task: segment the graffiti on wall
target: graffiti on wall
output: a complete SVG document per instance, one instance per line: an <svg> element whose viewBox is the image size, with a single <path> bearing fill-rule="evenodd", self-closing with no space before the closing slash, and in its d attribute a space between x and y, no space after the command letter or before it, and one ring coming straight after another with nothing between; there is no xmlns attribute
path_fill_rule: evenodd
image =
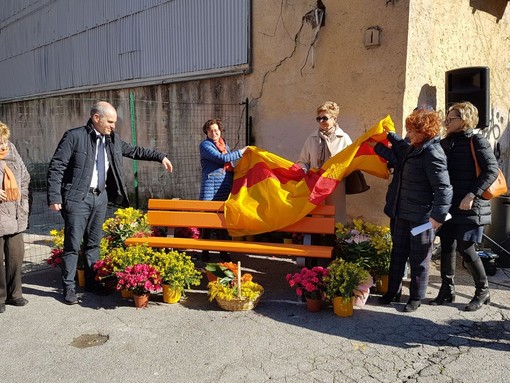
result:
<svg viewBox="0 0 510 383"><path fill-rule="evenodd" d="M508 158L510 158L510 109L504 110L495 106L491 107L491 112L489 126L479 132L487 138L492 145L497 159L503 169L505 169L508 165Z"/></svg>

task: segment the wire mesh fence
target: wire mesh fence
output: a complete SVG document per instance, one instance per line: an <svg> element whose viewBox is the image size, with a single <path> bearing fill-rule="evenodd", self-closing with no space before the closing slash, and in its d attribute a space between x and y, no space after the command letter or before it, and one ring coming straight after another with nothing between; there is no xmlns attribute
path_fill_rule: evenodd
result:
<svg viewBox="0 0 510 383"><path fill-rule="evenodd" d="M199 147L200 142L205 138L202 127L207 120L213 118L221 118L225 131L222 135L232 150L247 146L246 137L247 122L246 103L228 104L178 103L144 100L129 99L108 100L117 108L119 116L116 129L123 140L140 146L154 148L166 153L175 168L171 175L159 163L125 159L124 164L131 206L145 210L148 198L169 198L198 199L201 173ZM4 113L4 109L0 107L0 119L10 127L12 140L18 149L31 175L31 188L33 199L28 229L25 233L25 255L23 272L35 271L49 267L46 261L51 251L51 230L63 228L63 220L60 214L52 211L47 207L46 192L46 177L49 162L55 149L55 145L47 145L54 140L48 140L48 117L40 114L40 105L30 104L20 104L15 112ZM51 119L64 119L71 114L66 106L83 112L75 118L80 123L73 125L71 121L69 127L84 125L88 117L88 111L96 99L82 99L57 98L44 101L51 110ZM107 217L112 216L117 207L109 206ZM61 134L55 132L57 143Z"/></svg>

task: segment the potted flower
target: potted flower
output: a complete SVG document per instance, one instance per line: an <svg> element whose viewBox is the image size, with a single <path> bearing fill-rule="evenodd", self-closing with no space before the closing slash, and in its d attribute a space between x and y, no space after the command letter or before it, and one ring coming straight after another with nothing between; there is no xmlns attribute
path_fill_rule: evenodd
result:
<svg viewBox="0 0 510 383"><path fill-rule="evenodd" d="M163 251L154 251L152 257L152 263L159 272L162 280L163 288L163 301L167 303L174 303L178 302L183 294L185 289L189 289L191 285L199 286L202 276L201 272L196 269L191 257L184 252L161 250Z"/></svg>
<svg viewBox="0 0 510 383"><path fill-rule="evenodd" d="M362 267L354 263L348 262L340 258L331 262L328 268L328 273L325 279L326 287L325 296L333 301L333 306L335 314L342 316L348 316L352 315L353 303L353 297L360 294L358 289L360 285L366 282L370 278L370 274Z"/></svg>
<svg viewBox="0 0 510 383"><path fill-rule="evenodd" d="M120 248L124 248L124 242L127 238L134 237L148 237L153 236L155 231L153 229L148 223L147 216L140 210L129 207L118 209L114 212L114 217L107 219L103 224L103 229L108 246L108 249Z"/></svg>
<svg viewBox="0 0 510 383"><path fill-rule="evenodd" d="M320 266L317 266L310 269L305 267L298 273L286 275L286 279L290 286L296 289L296 294L299 296L305 296L308 310L312 312L316 312L320 310L322 301L325 299L325 294L326 286L324 278L328 275L328 269Z"/></svg>
<svg viewBox="0 0 510 383"><path fill-rule="evenodd" d="M59 230L52 229L49 234L53 237L51 241L52 245L51 254L49 258L47 259L47 263L52 267L60 266L62 262L63 249L64 237L64 230L63 228ZM78 284L78 286L83 287L85 284L85 257L82 250L80 251L78 259L76 277Z"/></svg>
<svg viewBox="0 0 510 383"><path fill-rule="evenodd" d="M59 266L62 262L63 247L64 235L64 229L56 230L55 229L50 231L50 236L51 234L52 239L47 241L47 242L51 243L51 255L47 260L47 264L53 267Z"/></svg>
<svg viewBox="0 0 510 383"><path fill-rule="evenodd" d="M217 280L208 283L208 290L209 300L211 301L215 299L220 307L225 310L231 311L250 310L256 307L264 291L263 287L254 281L252 275L248 273L242 274L239 261L237 267L232 267L232 262L222 264L218 263L216 264L210 263L206 265L206 269L217 276Z"/></svg>
<svg viewBox="0 0 510 383"><path fill-rule="evenodd" d="M153 292L157 292L161 290L161 278L158 271L153 266L146 264L136 264L132 266L128 266L122 271L116 272L117 282L117 290L121 290L125 289L133 292L133 295L136 307L146 307L149 299L149 293Z"/></svg>
<svg viewBox="0 0 510 383"><path fill-rule="evenodd" d="M100 249L100 259L93 265L93 269L96 273L95 279L107 288L112 288L118 285L117 277L117 273L124 270L129 266L132 266L136 264L152 264L152 260L154 251L150 247L145 244L135 245L137 246L119 247L104 251L103 247L109 245L102 242ZM122 292L124 297L130 297L131 294L127 294L125 289Z"/></svg>
<svg viewBox="0 0 510 383"><path fill-rule="evenodd" d="M338 223L336 226L336 237L337 237L335 249L337 257L341 258L345 260L363 267L376 277L376 283L380 292L383 287L381 281L387 280L387 276L389 272L389 268L392 246L392 240L389 227L368 223L359 218L354 219L352 223L345 225Z"/></svg>

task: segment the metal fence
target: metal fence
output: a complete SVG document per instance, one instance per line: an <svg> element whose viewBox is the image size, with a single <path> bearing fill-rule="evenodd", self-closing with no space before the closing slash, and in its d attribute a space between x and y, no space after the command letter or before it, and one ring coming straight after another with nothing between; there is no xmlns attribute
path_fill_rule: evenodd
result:
<svg viewBox="0 0 510 383"><path fill-rule="evenodd" d="M166 152L174 166L174 174L168 174L160 164L152 162L125 160L125 171L131 170L127 177L131 206L145 210L148 198L169 198L198 199L201 173L199 149L199 144L205 137L202 131L203 124L210 118L222 118L225 130L223 136L232 149L244 147L247 143L247 103L231 104L210 104L166 103L143 100L136 100L132 98L112 101L119 108L129 105L131 134L122 134L122 139L146 147L153 147ZM63 228L63 221L60 214L49 210L46 199L46 177L48 162L33 162L23 158L31 175L31 187L33 199L28 229L25 233L25 255L23 272L35 271L49 267L46 261L50 254L51 246L50 230ZM35 126L41 126L37 113L29 108L24 108L28 116L23 116L24 126L31 123ZM14 130L17 122L7 120L2 116L3 121ZM108 216L112 216L117 207L109 206ZM80 99L76 102L90 104L94 101ZM48 148L50 159L55 148ZM56 109L57 113L67 113L65 109ZM45 133L31 129L37 136ZM20 150L22 158L24 150ZM158 129L158 125L164 128Z"/></svg>

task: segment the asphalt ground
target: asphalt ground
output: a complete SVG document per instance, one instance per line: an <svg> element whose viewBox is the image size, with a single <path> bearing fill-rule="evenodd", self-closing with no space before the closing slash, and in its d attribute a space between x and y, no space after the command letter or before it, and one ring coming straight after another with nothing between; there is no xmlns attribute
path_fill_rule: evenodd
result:
<svg viewBox="0 0 510 383"><path fill-rule="evenodd" d="M510 381L510 269L498 269L495 275L490 277L491 303L475 312L463 312L474 292L471 279L458 261L457 301L444 307L425 304L436 295L440 284L437 262L433 262L427 298L415 313L402 313L409 292L405 287L402 302L380 307L374 293L363 308L356 308L352 317L340 318L334 314L331 306L325 305L319 313L309 313L285 280L285 274L299 271L292 258L233 255L234 261L240 260L242 264L266 290L261 302L253 311L225 312L207 298L205 276L202 285L186 293L188 298L176 304L163 304L160 294L152 296L148 308L136 310L132 300L123 298L117 293L106 296L98 296L78 290L81 304L70 306L63 303L58 268L28 273L23 278L23 291L30 304L23 307L7 306L6 312L0 315L0 382L138 382L454 382L479 382L506 383Z"/></svg>

